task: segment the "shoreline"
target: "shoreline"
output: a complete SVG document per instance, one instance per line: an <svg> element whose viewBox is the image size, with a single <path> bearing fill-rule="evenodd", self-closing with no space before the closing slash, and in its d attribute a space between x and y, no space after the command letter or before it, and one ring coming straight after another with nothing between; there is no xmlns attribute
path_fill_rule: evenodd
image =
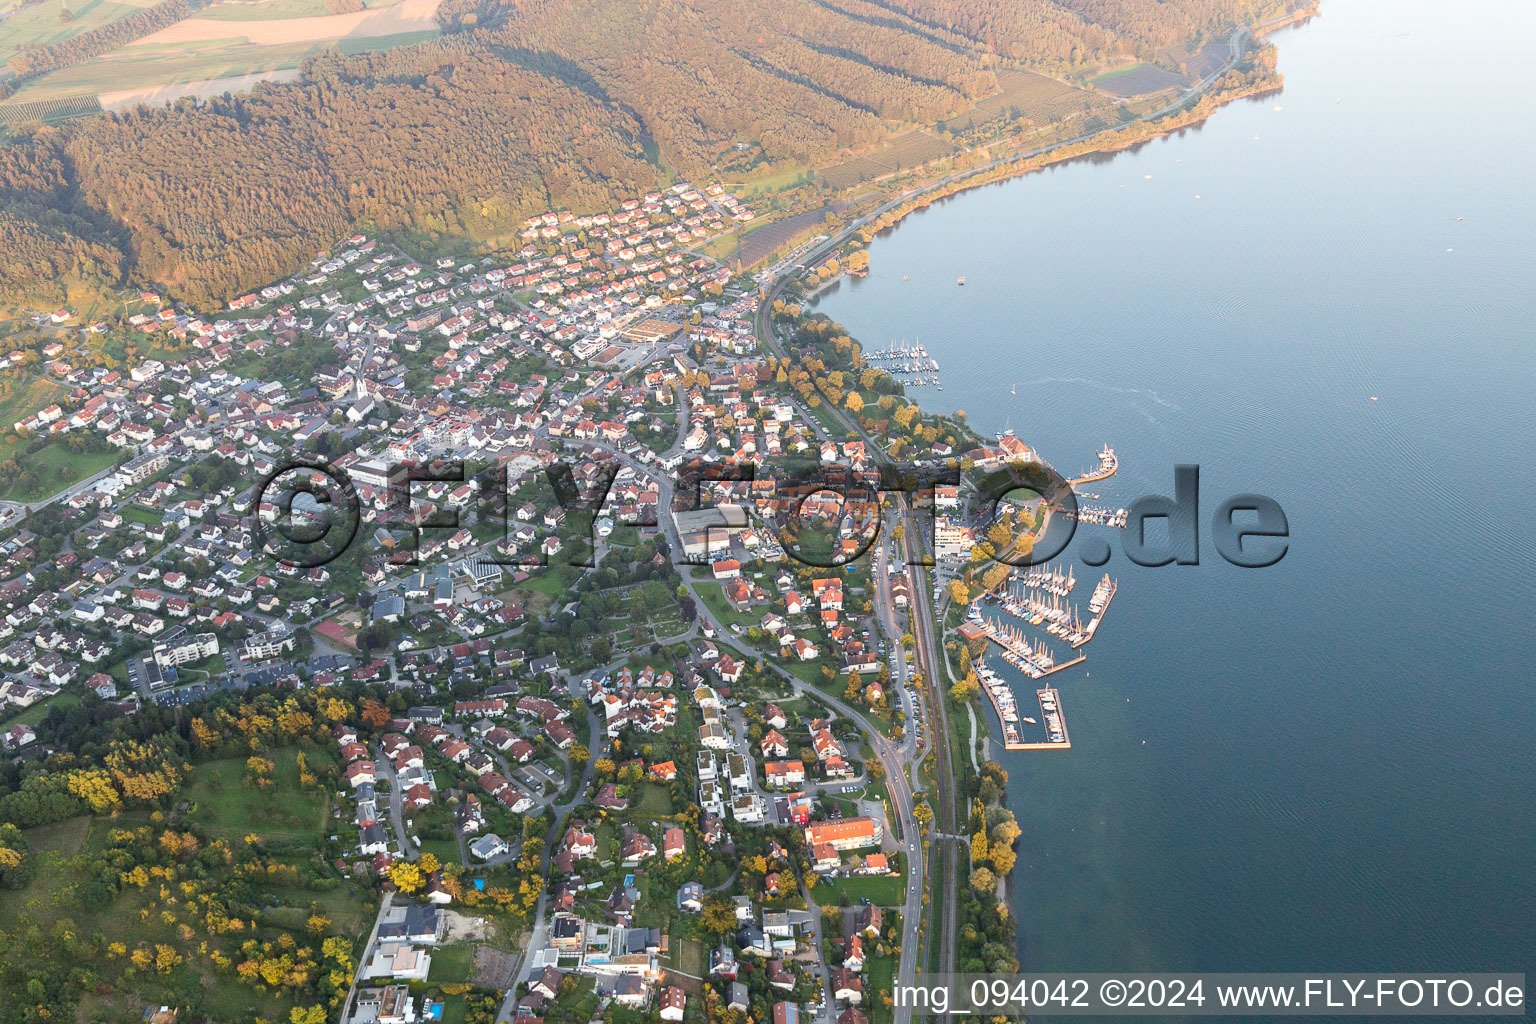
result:
<svg viewBox="0 0 1536 1024"><path fill-rule="evenodd" d="M921 184L879 206L824 243L806 259L807 265L839 251L851 239L858 238L867 247L873 239L897 227L909 215L929 208L937 202L986 185L1002 183L1088 156L1117 154L1201 124L1226 105L1242 99L1258 100L1284 90L1284 76L1277 71L1278 55L1270 43L1267 60L1259 62L1249 72L1268 66L1266 79L1219 94L1197 89L1155 115L1038 150L1000 158L986 165ZM1245 45L1206 80L1208 89L1255 55L1255 44L1281 29L1305 23L1320 14L1320 5L1316 2L1233 36L1235 43L1241 36ZM979 712L985 754L1006 765L1002 756L1034 748L1006 744L1000 715L994 702L991 715L987 711L989 701L974 699L966 705ZM1010 944L1023 970L1028 968L1025 934L1018 924L1023 907L1013 897L1025 898L1025 887L1010 874L998 879L1013 928ZM841 276L802 293L800 299L812 308L839 281ZM763 306L767 308L792 277L769 281L763 291ZM950 635L941 620L936 624L942 636ZM1044 536L1049 526L1049 515L1037 536ZM907 399L922 408L917 398L907 395ZM1062 745L1045 744L1056 750Z"/></svg>
<svg viewBox="0 0 1536 1024"><path fill-rule="evenodd" d="M921 183L883 202L805 255L806 266L826 258L854 236L867 245L874 237L895 226L911 214L927 208L938 201L986 185L1004 182L1084 156L1122 152L1199 124L1226 105L1242 99L1257 99L1283 90L1284 77L1269 63L1272 79L1218 94L1207 91L1254 52L1251 42L1258 41L1283 28L1302 23L1320 14L1320 0L1315 0L1307 6L1257 25L1235 30L1228 43L1235 48L1228 61L1176 102L1125 124L1023 152L1000 156L979 166ZM770 304L778 291L795 278L785 274L770 281L764 290L764 302ZM801 296L802 301L812 302L821 292L819 288Z"/></svg>

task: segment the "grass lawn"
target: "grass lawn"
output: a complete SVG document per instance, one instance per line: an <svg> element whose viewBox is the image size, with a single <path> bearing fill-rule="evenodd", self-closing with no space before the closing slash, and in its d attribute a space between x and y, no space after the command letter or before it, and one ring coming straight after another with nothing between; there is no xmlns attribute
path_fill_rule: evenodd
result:
<svg viewBox="0 0 1536 1024"><path fill-rule="evenodd" d="M467 1017L467 1007L465 997L461 995L443 996L444 1002L442 1017L442 1024L464 1024Z"/></svg>
<svg viewBox="0 0 1536 1024"><path fill-rule="evenodd" d="M72 452L60 441L53 441L39 451L31 454L14 453L23 472L34 478L30 486L23 486L21 475L0 482L0 497L10 500L34 501L46 498L82 479L112 466L121 453L117 451L93 452L78 454Z"/></svg>
<svg viewBox="0 0 1536 1024"><path fill-rule="evenodd" d="M684 938L673 935L671 939L671 965L681 973L701 978L704 974L705 960L703 943L696 939Z"/></svg>
<svg viewBox="0 0 1536 1024"><path fill-rule="evenodd" d="M877 906L901 907L905 901L904 881L900 875L886 876L868 876L836 879L818 883L812 894L820 905L837 904L840 895L846 893L854 905L866 898Z"/></svg>
<svg viewBox="0 0 1536 1024"><path fill-rule="evenodd" d="M0 421L8 430L12 424L58 401L68 393L65 388L42 377L33 377L24 381L14 382L12 391L0 398ZM14 451L19 451L23 446L20 441L9 445L0 444L0 459L9 458Z"/></svg>
<svg viewBox="0 0 1536 1024"><path fill-rule="evenodd" d="M74 692L65 691L46 701L40 701L10 717L0 720L0 727L8 728L19 723L36 727L46 715L49 708L56 705L65 708L77 706L82 702L80 696Z"/></svg>
<svg viewBox="0 0 1536 1024"><path fill-rule="evenodd" d="M668 816L675 813L669 787L656 783L643 783L640 787L640 793L634 804L635 811L641 814L660 816Z"/></svg>
<svg viewBox="0 0 1536 1024"><path fill-rule="evenodd" d="M477 943L453 943L432 949L432 958L428 978L429 982L437 984L452 984L466 982L473 968Z"/></svg>
<svg viewBox="0 0 1536 1024"><path fill-rule="evenodd" d="M326 797L323 791L305 791L299 787L296 751L284 749L270 755L277 767L272 784L263 790L244 781L245 759L233 758L209 762L197 767L184 794L191 807L190 815L213 833L239 837L253 832L265 838L293 838L311 836L326 829ZM312 763L326 755L311 750L306 755Z"/></svg>
<svg viewBox="0 0 1536 1024"><path fill-rule="evenodd" d="M334 890L313 890L297 888L280 888L272 891L285 906L268 910L269 915L284 911L297 911L295 921L283 921L289 926L302 931L310 913L310 904L317 904L321 915L330 919L338 933L343 935L365 937L375 916L378 896L372 889L357 882L346 882Z"/></svg>
<svg viewBox="0 0 1536 1024"><path fill-rule="evenodd" d="M423 839L420 848L423 853L429 852L437 856L440 862L444 864L453 864L460 863L460 855L457 840L441 840Z"/></svg>
<svg viewBox="0 0 1536 1024"><path fill-rule="evenodd" d="M792 674L806 682L818 686L826 686L829 682L821 672L821 668L825 664L835 666L829 659L816 659L809 661L797 661L785 663L784 667ZM843 686L837 686L833 694L841 699Z"/></svg>
<svg viewBox="0 0 1536 1024"><path fill-rule="evenodd" d="M744 630L758 624L759 618L736 610L725 599L721 584L710 581L697 583L696 588L700 597L719 622L728 628L733 623L741 625Z"/></svg>
<svg viewBox="0 0 1536 1024"><path fill-rule="evenodd" d="M34 856L54 851L65 857L70 857L81 851L89 834L92 820L90 816L82 816L25 830L25 836Z"/></svg>
<svg viewBox="0 0 1536 1024"><path fill-rule="evenodd" d="M497 595L501 600L524 604L530 614L541 614L558 600L570 596L571 592L570 588L562 582L556 572L549 570L536 570L533 576L517 584L512 588Z"/></svg>
<svg viewBox="0 0 1536 1024"><path fill-rule="evenodd" d="M872 1024L885 1024L893 1019L892 1010L886 1007L880 995L894 992L894 979L898 958L894 956L878 956L868 959L865 968L867 992L873 996L866 999L864 1005Z"/></svg>

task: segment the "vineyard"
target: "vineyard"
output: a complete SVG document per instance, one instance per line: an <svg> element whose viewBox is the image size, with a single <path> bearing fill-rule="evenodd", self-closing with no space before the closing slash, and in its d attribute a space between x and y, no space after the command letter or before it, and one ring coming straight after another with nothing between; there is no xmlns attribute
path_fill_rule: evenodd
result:
<svg viewBox="0 0 1536 1024"><path fill-rule="evenodd" d="M0 103L0 125L11 125L36 121L53 122L100 112L102 108L96 94L83 94L28 102Z"/></svg>
<svg viewBox="0 0 1536 1024"><path fill-rule="evenodd" d="M999 92L978 102L972 110L946 123L945 128L962 131L969 130L999 119L1026 119L1037 125L1047 125L1075 114L1106 105L1105 99L1043 75L1025 71L1008 70L998 73Z"/></svg>
<svg viewBox="0 0 1536 1024"><path fill-rule="evenodd" d="M914 130L897 137L868 155L826 168L819 172L824 181L832 188L844 188L898 171L909 169L952 154L958 149L953 143L920 130Z"/></svg>
<svg viewBox="0 0 1536 1024"><path fill-rule="evenodd" d="M1188 86L1191 80L1186 76L1151 64L1141 63L1100 75L1090 80L1094 86L1104 92L1123 97L1143 95Z"/></svg>

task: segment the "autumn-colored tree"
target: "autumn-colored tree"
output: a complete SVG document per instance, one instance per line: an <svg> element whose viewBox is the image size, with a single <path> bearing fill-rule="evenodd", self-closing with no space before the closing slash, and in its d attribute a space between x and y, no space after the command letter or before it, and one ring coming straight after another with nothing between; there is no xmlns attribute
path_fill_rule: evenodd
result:
<svg viewBox="0 0 1536 1024"><path fill-rule="evenodd" d="M925 803L916 803L913 808L913 817L925 831L931 823L933 815L932 809Z"/></svg>
<svg viewBox="0 0 1536 1024"><path fill-rule="evenodd" d="M411 893L421 888L425 880L420 867L415 863L404 860L395 860L388 869L388 875L395 888L402 893Z"/></svg>
<svg viewBox="0 0 1536 1024"><path fill-rule="evenodd" d="M159 838L159 844L172 859L179 859L188 856L197 851L199 844L197 837L190 833L179 833L166 829Z"/></svg>
<svg viewBox="0 0 1536 1024"><path fill-rule="evenodd" d="M364 724L370 728L377 730L382 729L387 725L391 717L388 708L377 700L370 699L365 702L361 712L361 718Z"/></svg>
<svg viewBox="0 0 1536 1024"><path fill-rule="evenodd" d="M271 782L271 777L275 770L275 763L270 759L259 756L250 756L245 763L245 778L247 782L261 788L269 786Z"/></svg>
<svg viewBox="0 0 1536 1024"><path fill-rule="evenodd" d="M324 697L318 701L316 710L320 717L327 721L336 722L343 721L351 714L351 709L347 702L335 697Z"/></svg>
<svg viewBox="0 0 1536 1024"><path fill-rule="evenodd" d="M712 895L704 903L700 917L701 924L708 931L718 935L722 935L735 931L738 925L734 903L724 896Z"/></svg>
<svg viewBox="0 0 1536 1024"><path fill-rule="evenodd" d="M107 811L120 802L121 798L108 773L98 769L71 771L68 776L68 788L73 795L86 801L93 811L100 813Z"/></svg>
<svg viewBox="0 0 1536 1024"><path fill-rule="evenodd" d="M161 974L167 974L183 962L183 958L174 947L163 944L155 944L155 964L157 972Z"/></svg>

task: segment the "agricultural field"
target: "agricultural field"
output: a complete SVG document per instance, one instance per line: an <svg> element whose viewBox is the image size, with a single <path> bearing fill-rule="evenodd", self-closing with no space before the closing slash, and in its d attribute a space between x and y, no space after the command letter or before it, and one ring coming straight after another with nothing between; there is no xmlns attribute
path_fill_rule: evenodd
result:
<svg viewBox="0 0 1536 1024"><path fill-rule="evenodd" d="M1202 78L1216 71L1228 60L1231 51L1229 45L1224 41L1212 41L1205 43L1185 64L1187 71L1193 76Z"/></svg>
<svg viewBox="0 0 1536 1024"><path fill-rule="evenodd" d="M819 172L828 186L837 189L848 188L861 182L871 180L887 173L890 169L867 158L859 158L826 168Z"/></svg>
<svg viewBox="0 0 1536 1024"><path fill-rule="evenodd" d="M223 0L197 13L200 19L234 21L279 20L325 16L334 13L325 0ZM370 10L391 6L401 0L365 0L361 7Z"/></svg>
<svg viewBox="0 0 1536 1024"><path fill-rule="evenodd" d="M1007 70L998 73L999 92L982 100L969 112L946 122L945 127L954 130L969 130L999 119L1024 119L1039 125L1050 124L1072 115L1105 105L1107 100L1044 75L1026 71Z"/></svg>
<svg viewBox="0 0 1536 1024"><path fill-rule="evenodd" d="M869 154L823 169L819 173L829 187L844 188L885 175L917 166L953 153L958 149L953 143L921 130L913 130L888 141Z"/></svg>
<svg viewBox="0 0 1536 1024"><path fill-rule="evenodd" d="M22 103L0 103L0 125L21 124L34 121L51 123L100 112L103 107L94 95L60 97L56 99Z"/></svg>
<svg viewBox="0 0 1536 1024"><path fill-rule="evenodd" d="M890 141L870 155L870 159L899 170L918 166L954 153L957 148L953 143L922 130L913 130Z"/></svg>
<svg viewBox="0 0 1536 1024"><path fill-rule="evenodd" d="M1190 79L1186 76L1151 64L1139 63L1111 70L1088 80L1097 88L1103 92L1122 97L1137 96L1190 85Z"/></svg>
<svg viewBox="0 0 1536 1024"><path fill-rule="evenodd" d="M209 11L160 30L115 51L42 77L20 89L10 105L33 104L84 96L99 96L103 106L122 107L139 102L160 103L186 95L204 97L248 89L260 80L289 78L303 61L334 47L344 53L376 52L426 41L441 34L434 17L439 0L407 0L350 14L306 16L271 16L264 3L282 4L289 11L307 10L312 0L263 0L262 4L232 5L226 16L212 17Z"/></svg>
<svg viewBox="0 0 1536 1024"><path fill-rule="evenodd" d="M823 210L815 209L781 219L739 235L739 247L722 258L740 262L741 267L750 267L767 258L801 234L812 230L822 222L824 215Z"/></svg>
<svg viewBox="0 0 1536 1024"><path fill-rule="evenodd" d="M0 65L27 46L50 46L110 23L141 9L153 6L156 0L45 0L28 4L21 0L0 0ZM67 8L71 14L66 21L63 12Z"/></svg>
<svg viewBox="0 0 1536 1024"><path fill-rule="evenodd" d="M275 18L252 17L252 12L261 10L261 4L234 5L234 18L211 18L201 15L183 20L135 41L125 49L159 49L180 44L224 40L234 37L261 46L397 35L437 28L435 13L440 0L400 0L395 4L346 14L292 15ZM307 0L274 0L288 4L303 5Z"/></svg>

